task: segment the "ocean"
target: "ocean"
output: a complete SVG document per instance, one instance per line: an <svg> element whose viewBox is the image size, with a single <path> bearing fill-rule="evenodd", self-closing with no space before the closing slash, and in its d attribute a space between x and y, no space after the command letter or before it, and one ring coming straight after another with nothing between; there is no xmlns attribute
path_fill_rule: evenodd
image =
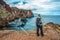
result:
<svg viewBox="0 0 60 40"><path fill-rule="evenodd" d="M52 22L56 24L59 24L60 26L60 16L58 15L41 15L43 21L43 25L48 24L46 23ZM36 19L38 14L34 14L34 17L32 18L27 18L27 21L24 27L22 28L25 30L32 30L36 29ZM14 21L8 24L10 25L7 27L7 30L21 30L18 26L23 23L19 20L21 19L19 19Z"/></svg>

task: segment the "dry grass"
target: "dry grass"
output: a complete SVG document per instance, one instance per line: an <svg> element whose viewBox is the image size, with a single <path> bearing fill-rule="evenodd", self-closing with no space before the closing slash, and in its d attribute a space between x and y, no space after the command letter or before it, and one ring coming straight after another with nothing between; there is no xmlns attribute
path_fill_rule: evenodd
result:
<svg viewBox="0 0 60 40"><path fill-rule="evenodd" d="M10 32L10 35L8 32L8 34L4 36L2 34L2 37L0 37L0 40L59 40L59 38L58 34L55 30L51 29L51 30L46 31L48 32L44 32L44 37L38 36L40 37L36 36L36 30L27 31L28 35L24 32L22 31L15 31L15 29L12 33L10 30L6 30Z"/></svg>

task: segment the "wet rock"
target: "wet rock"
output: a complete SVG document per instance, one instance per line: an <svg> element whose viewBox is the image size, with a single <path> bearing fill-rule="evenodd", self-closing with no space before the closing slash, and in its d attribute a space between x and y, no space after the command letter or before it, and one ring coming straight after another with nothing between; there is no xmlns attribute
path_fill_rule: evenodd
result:
<svg viewBox="0 0 60 40"><path fill-rule="evenodd" d="M19 27L24 27L25 25L26 24L22 24L17 27L21 28Z"/></svg>

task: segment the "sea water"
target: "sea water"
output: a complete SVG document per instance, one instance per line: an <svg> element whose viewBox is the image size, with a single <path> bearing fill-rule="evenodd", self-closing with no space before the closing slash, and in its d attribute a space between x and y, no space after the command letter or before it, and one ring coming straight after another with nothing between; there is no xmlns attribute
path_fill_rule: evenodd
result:
<svg viewBox="0 0 60 40"><path fill-rule="evenodd" d="M52 22L56 24L59 24L60 26L60 16L58 15L41 15L43 21L43 25L45 25L50 22ZM26 25L22 28L25 30L34 30L36 27L36 19L38 14L34 14L34 17L31 18L27 18L27 20ZM14 21L8 24L10 25L7 27L7 30L20 30L20 28L18 26L23 23L20 21L22 19L19 19Z"/></svg>

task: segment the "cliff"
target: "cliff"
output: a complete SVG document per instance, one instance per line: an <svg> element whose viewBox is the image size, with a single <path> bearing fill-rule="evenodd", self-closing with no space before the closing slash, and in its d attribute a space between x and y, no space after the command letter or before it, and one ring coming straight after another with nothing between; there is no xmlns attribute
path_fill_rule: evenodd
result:
<svg viewBox="0 0 60 40"><path fill-rule="evenodd" d="M15 7L11 7L2 0L0 0L0 26L5 26L9 23L8 22L14 21L15 19L22 18L24 16L26 16L26 19L28 17L29 18L34 16L31 10L29 10L19 9ZM3 21L4 21L4 22L3 23Z"/></svg>

